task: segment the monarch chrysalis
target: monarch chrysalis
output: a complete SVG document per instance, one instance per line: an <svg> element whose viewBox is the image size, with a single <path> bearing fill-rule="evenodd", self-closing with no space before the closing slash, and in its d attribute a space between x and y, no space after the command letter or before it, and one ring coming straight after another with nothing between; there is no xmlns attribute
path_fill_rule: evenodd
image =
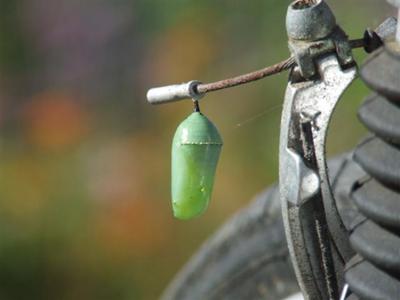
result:
<svg viewBox="0 0 400 300"><path fill-rule="evenodd" d="M179 125L175 134L172 147L172 204L174 216L179 219L185 220L190 219L201 214L207 209L212 192L216 168L219 157L222 144L221 137L213 123L198 111L195 111Z"/></svg>

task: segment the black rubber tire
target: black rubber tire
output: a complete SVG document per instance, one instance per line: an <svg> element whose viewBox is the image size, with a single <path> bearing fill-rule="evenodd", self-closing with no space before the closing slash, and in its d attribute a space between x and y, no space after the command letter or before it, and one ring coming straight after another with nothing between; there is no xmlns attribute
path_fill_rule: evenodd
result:
<svg viewBox="0 0 400 300"><path fill-rule="evenodd" d="M162 300L200 300L227 299L232 300L283 299L297 293L299 289L289 257L283 226L278 188L274 186L259 195L248 207L243 209L220 228L200 249L191 259L171 283L162 296ZM349 155L344 155L330 162L329 166L331 182L334 187L335 196L347 191L340 190L336 184L340 180L342 188L347 189L343 182L352 182L355 165Z"/></svg>

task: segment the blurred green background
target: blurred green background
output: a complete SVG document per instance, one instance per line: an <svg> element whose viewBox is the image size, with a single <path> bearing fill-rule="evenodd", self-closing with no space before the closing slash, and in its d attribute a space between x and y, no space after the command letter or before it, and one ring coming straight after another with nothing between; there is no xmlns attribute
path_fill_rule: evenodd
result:
<svg viewBox="0 0 400 300"><path fill-rule="evenodd" d="M173 276L207 237L238 209L245 206L255 194L278 179L278 146L280 113L287 73L246 86L212 94L201 102L202 110L218 127L225 142L217 174L212 203L206 215L189 222L174 221L170 209L170 154L171 140L176 127L191 111L191 103L177 103L164 106L153 107L146 103L145 94L149 87L197 79L207 82L250 71L280 61L288 56L284 23L287 1L277 0L234 1L230 0L89 0L1 0L0 13L0 299L156 299ZM338 108L329 138L328 153L332 155L352 148L365 132L356 120L356 108L368 91L360 81L351 87ZM366 27L374 28L390 11L384 1L362 0L334 0L328 2L336 13L338 21L352 38L361 37ZM360 63L366 56L358 49L355 55Z"/></svg>

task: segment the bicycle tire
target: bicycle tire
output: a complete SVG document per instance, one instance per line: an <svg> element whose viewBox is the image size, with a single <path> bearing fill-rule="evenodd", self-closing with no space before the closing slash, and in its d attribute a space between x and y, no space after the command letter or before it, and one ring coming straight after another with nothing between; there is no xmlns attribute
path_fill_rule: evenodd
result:
<svg viewBox="0 0 400 300"><path fill-rule="evenodd" d="M263 192L247 207L243 209L230 219L211 237L204 244L177 275L165 291L161 298L163 300L207 300L222 299L233 300L284 299L300 291L299 289L291 263L285 237L278 189L276 185ZM354 178L359 176L359 167L352 161L351 155L345 154L329 162L329 171L334 194L340 198L349 192Z"/></svg>

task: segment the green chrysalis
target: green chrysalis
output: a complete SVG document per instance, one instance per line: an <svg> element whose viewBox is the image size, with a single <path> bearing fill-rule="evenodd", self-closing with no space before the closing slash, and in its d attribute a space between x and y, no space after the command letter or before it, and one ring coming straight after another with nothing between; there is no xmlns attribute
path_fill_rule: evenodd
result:
<svg viewBox="0 0 400 300"><path fill-rule="evenodd" d="M197 111L195 111L179 125L174 137L172 147L172 203L174 216L179 219L187 220L199 215L207 209L212 192L216 168L218 161L222 144L221 137L213 123L207 119L204 115Z"/></svg>

